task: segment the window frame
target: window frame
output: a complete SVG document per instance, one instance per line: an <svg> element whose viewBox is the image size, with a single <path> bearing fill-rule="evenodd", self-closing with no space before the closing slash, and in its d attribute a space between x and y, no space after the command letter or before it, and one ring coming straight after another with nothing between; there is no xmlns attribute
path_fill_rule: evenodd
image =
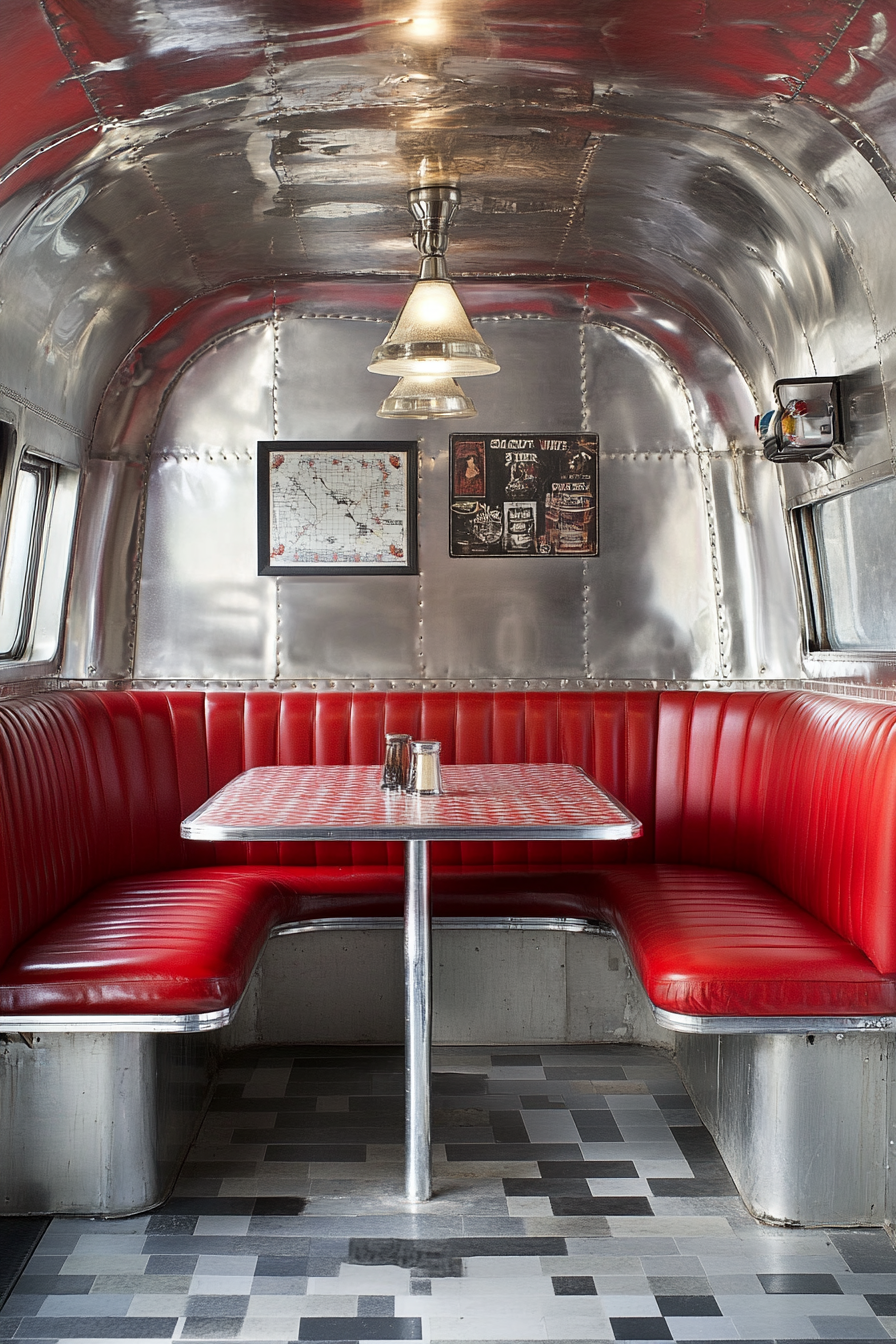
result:
<svg viewBox="0 0 896 1344"><path fill-rule="evenodd" d="M872 478L856 480L850 489L848 479L836 482L837 489L829 488L790 507L789 514L799 600L802 615L803 651L805 655L825 655L852 662L891 660L896 652L896 639L891 647L883 644L839 646L832 640L831 631L833 614L825 583L823 550L817 513L822 506L896 479L896 474L889 470Z"/></svg>
<svg viewBox="0 0 896 1344"><path fill-rule="evenodd" d="M36 492L31 523L27 557L23 572L18 618L14 637L6 649L0 649L0 666L21 661L26 656L33 634L41 571L46 548L49 522L57 472L56 463L27 450L18 455L12 441L4 454L8 463L4 514L3 543L0 555L0 583L2 583L7 560L7 551L17 492L23 475L36 477ZM7 430L7 439L13 441L12 431Z"/></svg>

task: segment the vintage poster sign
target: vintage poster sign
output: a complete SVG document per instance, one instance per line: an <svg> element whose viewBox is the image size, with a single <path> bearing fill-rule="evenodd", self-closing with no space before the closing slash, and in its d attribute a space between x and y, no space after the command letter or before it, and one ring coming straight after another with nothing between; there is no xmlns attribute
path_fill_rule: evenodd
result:
<svg viewBox="0 0 896 1344"><path fill-rule="evenodd" d="M417 573L416 513L417 441L349 442L319 441L315 442L264 442L258 444L258 525L259 573L264 575Z"/></svg>
<svg viewBox="0 0 896 1344"><path fill-rule="evenodd" d="M451 477L449 547L451 557L490 556L594 556L598 554L598 436L586 434L508 432L496 434L453 434L450 440Z"/></svg>

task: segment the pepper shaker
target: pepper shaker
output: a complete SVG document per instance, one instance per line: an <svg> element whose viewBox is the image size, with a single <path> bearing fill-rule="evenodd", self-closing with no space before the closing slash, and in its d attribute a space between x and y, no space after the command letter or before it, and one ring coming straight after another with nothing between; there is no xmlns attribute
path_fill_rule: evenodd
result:
<svg viewBox="0 0 896 1344"><path fill-rule="evenodd" d="M385 733L386 750L380 786L382 790L401 792L406 788L409 776L411 735L407 734Z"/></svg>

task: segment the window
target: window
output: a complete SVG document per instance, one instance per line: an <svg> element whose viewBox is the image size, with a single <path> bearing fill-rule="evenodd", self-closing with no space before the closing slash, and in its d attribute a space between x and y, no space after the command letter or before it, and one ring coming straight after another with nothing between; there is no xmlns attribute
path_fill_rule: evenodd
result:
<svg viewBox="0 0 896 1344"><path fill-rule="evenodd" d="M809 646L815 650L852 651L861 650L896 651L896 478L888 477L870 485L796 509L794 518L804 563L805 603L809 620Z"/></svg>
<svg viewBox="0 0 896 1344"><path fill-rule="evenodd" d="M55 475L53 463L25 454L10 481L11 494L0 578L0 659L13 660L21 658L27 647L32 627L48 511ZM12 454L8 447L5 458L12 463Z"/></svg>

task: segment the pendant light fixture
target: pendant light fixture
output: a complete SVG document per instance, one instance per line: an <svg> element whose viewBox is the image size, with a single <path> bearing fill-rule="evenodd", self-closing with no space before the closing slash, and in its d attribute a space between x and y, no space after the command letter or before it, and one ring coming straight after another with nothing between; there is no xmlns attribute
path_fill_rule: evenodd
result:
<svg viewBox="0 0 896 1344"><path fill-rule="evenodd" d="M423 376L406 376L402 377L376 413L379 418L470 418L477 413L471 400L456 381L449 377Z"/></svg>
<svg viewBox="0 0 896 1344"><path fill-rule="evenodd" d="M448 230L460 203L460 190L452 186L427 186L408 191L408 207L416 222L414 241L421 257L418 280L382 345L375 348L369 368L370 372L399 376L401 380L377 413L384 418L413 418L468 417L476 414L473 404L453 380L460 376L480 376L500 370L491 349L473 328L449 278L445 258L448 242Z"/></svg>

